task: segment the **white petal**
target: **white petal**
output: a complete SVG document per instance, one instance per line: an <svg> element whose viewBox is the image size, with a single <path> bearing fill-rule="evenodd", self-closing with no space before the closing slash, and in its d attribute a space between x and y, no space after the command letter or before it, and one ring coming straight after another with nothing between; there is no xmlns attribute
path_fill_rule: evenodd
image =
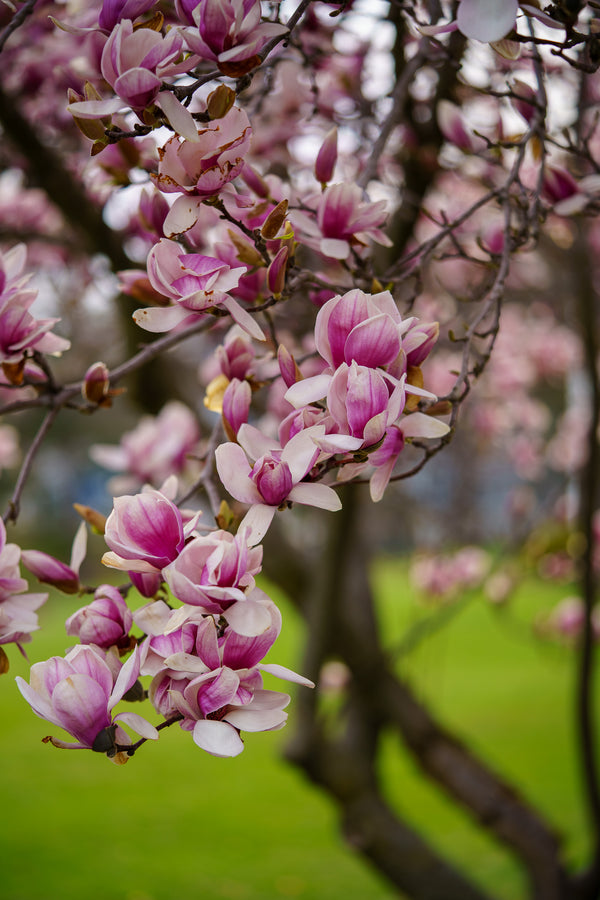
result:
<svg viewBox="0 0 600 900"><path fill-rule="evenodd" d="M224 616L232 629L238 634L249 637L253 637L263 633L270 628L272 623L269 609L260 603L245 599L233 604L224 612Z"/></svg>
<svg viewBox="0 0 600 900"><path fill-rule="evenodd" d="M314 682L285 667L278 664L262 664L260 663L255 667L262 671L273 675L281 679L296 683L307 687L314 688L315 686Z"/></svg>
<svg viewBox="0 0 600 900"><path fill-rule="evenodd" d="M238 755L244 750L244 745L235 728L223 721L209 720L199 720L196 724L193 731L193 740L198 746L214 756L223 757L233 757Z"/></svg>
<svg viewBox="0 0 600 900"><path fill-rule="evenodd" d="M302 483L296 485L288 495L288 499L304 505L309 505L324 509L331 511L336 511L342 508L342 505L338 495L333 489L323 484L317 483Z"/></svg>
<svg viewBox="0 0 600 900"><path fill-rule="evenodd" d="M310 377L297 382L288 389L283 398L289 403L296 408L300 408L320 399L324 398L327 394L332 377L330 374L322 374Z"/></svg>
<svg viewBox="0 0 600 900"><path fill-rule="evenodd" d="M400 422L400 427L405 437L414 437L437 438L441 437L447 434L450 429L447 424L432 416L428 416L420 412L416 412L408 416Z"/></svg>
<svg viewBox="0 0 600 900"><path fill-rule="evenodd" d="M171 91L164 91L159 94L157 99L164 113L175 132L191 142L199 142L199 136L195 121L189 111L177 98Z"/></svg>
<svg viewBox="0 0 600 900"><path fill-rule="evenodd" d="M158 740L160 734L154 726L137 713L131 712L123 712L114 717L114 721L118 720L125 723L137 734L149 740Z"/></svg>
<svg viewBox="0 0 600 900"><path fill-rule="evenodd" d="M225 295L222 304L229 312L236 323L253 338L260 341L265 341L266 337L263 331L258 324L255 318L245 310L230 295Z"/></svg>
<svg viewBox="0 0 600 900"><path fill-rule="evenodd" d="M253 504L240 524L240 531L244 528L250 529L247 536L247 545L251 547L255 546L261 542L269 528L276 512L276 508L262 504Z"/></svg>

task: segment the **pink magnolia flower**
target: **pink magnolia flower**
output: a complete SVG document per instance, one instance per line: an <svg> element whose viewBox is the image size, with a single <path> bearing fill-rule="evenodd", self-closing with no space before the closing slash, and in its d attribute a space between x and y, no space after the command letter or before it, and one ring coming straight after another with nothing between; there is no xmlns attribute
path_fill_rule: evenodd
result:
<svg viewBox="0 0 600 900"><path fill-rule="evenodd" d="M280 616L271 600L265 599L272 625L262 634L248 639L228 629L219 637L213 617L205 618L197 627L191 652L177 652L164 659L165 669L154 678L149 691L150 699L162 715L169 716L176 712L183 716L181 727L192 732L195 744L213 755L226 757L238 755L244 749L239 731L263 731L282 728L288 718L284 710L289 702L289 695L263 689L262 672L268 672L281 678L311 687L313 683L282 666L259 663L275 639L280 629Z"/></svg>
<svg viewBox="0 0 600 900"><path fill-rule="evenodd" d="M32 275L24 274L26 262L27 249L25 244L19 244L8 250L0 253L0 304L3 304L18 294L21 295ZM35 297L36 292L32 291L31 296Z"/></svg>
<svg viewBox="0 0 600 900"><path fill-rule="evenodd" d="M133 23L130 19L123 19L113 29L104 47L101 62L102 75L122 100L135 111L141 111L152 104L158 95L163 77L180 74L190 68L190 60L181 61L183 38L174 28L164 37L161 33L148 28L138 28L134 30Z"/></svg>
<svg viewBox="0 0 600 900"><path fill-rule="evenodd" d="M288 30L285 26L275 23L261 22L261 0L178 0L177 7L180 16L193 27L184 27L182 31L191 50L203 59L214 60L225 73L240 75L254 67L257 63L256 56L270 39L283 34ZM245 61L250 61L249 66L240 68L239 64ZM232 63L238 64L235 70L227 71Z"/></svg>
<svg viewBox="0 0 600 900"><path fill-rule="evenodd" d="M81 644L93 644L105 649L115 646L119 648L128 648L130 643L129 634L133 621L131 612L117 588L109 585L102 585L94 592L94 600L90 603L78 610L67 619L65 624L67 634L77 636Z"/></svg>
<svg viewBox="0 0 600 900"><path fill-rule="evenodd" d="M325 426L317 425L298 433L282 448L277 441L268 438L251 425L243 424L238 433L238 443L225 443L216 448L215 457L218 474L224 486L235 499L253 506L251 522L256 534L255 542L259 541L268 528L277 508L287 501L316 506L333 511L342 508L339 498L333 489L321 483L302 482L321 454L316 441L325 434ZM255 462L251 467L248 457Z"/></svg>
<svg viewBox="0 0 600 900"><path fill-rule="evenodd" d="M222 412L224 425L227 435L231 440L235 439L241 425L247 423L250 409L252 391L249 382L245 380L233 379L227 386L223 395Z"/></svg>
<svg viewBox="0 0 600 900"><path fill-rule="evenodd" d="M171 475L181 475L189 464L188 456L197 450L200 434L197 419L188 407L177 401L171 401L165 405L157 416L144 416L134 430L124 433L120 445L94 445L89 452L95 462L111 471L127 473L118 482L119 489L111 483L111 489L116 494L138 489L147 483L157 488Z"/></svg>
<svg viewBox="0 0 600 900"><path fill-rule="evenodd" d="M154 4L155 0L103 0L102 6L97 23L102 31L110 32L121 19L129 19L134 20L139 16L151 8Z"/></svg>
<svg viewBox="0 0 600 900"><path fill-rule="evenodd" d="M113 510L106 521L105 539L110 549L102 558L103 563L108 566L133 572L148 573L158 573L175 559L183 548L187 537L193 530L197 521L197 515L184 526L182 514L172 501L159 491L147 489L134 496L126 495L113 499Z"/></svg>
<svg viewBox="0 0 600 900"><path fill-rule="evenodd" d="M391 246L391 242L381 229L387 218L385 201L370 202L364 199L363 192L357 184L332 184L316 199L316 221L305 213L294 210L290 214L290 220L298 229L305 243L317 250L328 258L345 259L350 255L352 247L360 248L372 240L384 246Z"/></svg>
<svg viewBox="0 0 600 900"><path fill-rule="evenodd" d="M404 323L390 292L386 291L372 295L355 288L343 295L334 297L326 302L318 312L315 324L315 341L318 352L334 370L343 363L350 364L354 361L361 365L376 368L391 364L398 356L402 347L402 334L414 320L409 318Z"/></svg>
<svg viewBox="0 0 600 900"><path fill-rule="evenodd" d="M375 370L353 362L350 366L345 363L338 367L330 383L327 398L327 407L340 432L361 439L361 446L368 447L382 439L388 427L396 421L404 408L405 400L404 378L392 388L387 380Z"/></svg>
<svg viewBox="0 0 600 900"><path fill-rule="evenodd" d="M216 306L224 306L243 329L259 340L264 340L264 334L252 316L244 310L239 305L227 292L236 285L246 270L244 266L231 269L228 264L219 259L199 254L186 254L175 241L161 239L151 250L148 257L148 275L153 288L173 301L175 305L167 307L152 307L138 310L132 315L137 324L149 331L162 332L191 323L199 315Z"/></svg>
<svg viewBox="0 0 600 900"><path fill-rule="evenodd" d="M32 297L30 291L16 296L0 307L0 361L7 363L19 363L31 350L58 356L70 347L70 342L52 333L51 328L61 319L36 319L28 310L35 298L35 293Z"/></svg>
<svg viewBox="0 0 600 900"><path fill-rule="evenodd" d="M158 739L158 734L155 728L135 713L121 713L113 717L112 710L134 684L139 674L139 657L137 648L115 678L101 651L86 645L78 645L63 658L55 657L32 666L29 684L20 677L16 679L20 692L38 716L62 728L76 738L77 743L67 743L54 737L50 739L54 746L73 749L88 748L115 755L114 742L129 744L131 739L116 726L116 722L124 722L140 735L149 739ZM106 747L106 731L114 728L112 738Z"/></svg>
<svg viewBox="0 0 600 900"><path fill-rule="evenodd" d="M260 571L262 559L262 547L250 547L247 542L249 536L244 529L234 537L227 532L217 531L205 536L199 536L190 541L176 559L164 571L163 575L174 596L188 606L200 607L205 613L223 615L235 630L247 634L260 633L268 625L261 606L251 595L255 585L254 576Z"/></svg>
<svg viewBox="0 0 600 900"><path fill-rule="evenodd" d="M31 640L31 633L39 628L36 610L47 600L48 594L34 594L24 593L28 587L27 581L21 577L19 563L21 552L18 545L6 542L6 530L3 522L0 518L0 644L15 643L19 646Z"/></svg>
<svg viewBox="0 0 600 900"><path fill-rule="evenodd" d="M218 195L242 170L245 158L249 151L251 139L251 127L246 112L234 106L223 118L211 121L197 135L197 140L180 139L176 134L159 151L159 175L152 177L156 185L164 193L180 193L184 195L175 201L164 223L165 236L171 237L189 230L198 220L200 204L205 200Z"/></svg>

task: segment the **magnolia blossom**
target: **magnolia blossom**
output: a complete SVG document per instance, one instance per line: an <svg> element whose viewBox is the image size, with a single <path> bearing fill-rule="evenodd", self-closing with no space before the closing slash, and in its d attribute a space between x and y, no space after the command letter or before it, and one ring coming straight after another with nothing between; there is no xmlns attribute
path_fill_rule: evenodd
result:
<svg viewBox="0 0 600 900"><path fill-rule="evenodd" d="M350 255L352 247L364 246L373 240L384 246L391 246L391 242L381 229L387 218L385 201L368 202L359 186L353 184L331 184L316 200L316 221L304 212L292 211L289 218L301 233L304 242L328 257L336 259L345 259Z"/></svg>
<svg viewBox="0 0 600 900"><path fill-rule="evenodd" d="M312 687L313 683L282 666L259 663L275 639L280 628L280 617L272 601L267 601L272 626L258 636L246 638L227 628L220 638L212 616L205 618L199 623L189 652L176 652L164 658L164 669L155 676L149 690L150 699L160 713L167 718L177 713L183 716L181 727L192 732L196 744L213 755L227 757L238 755L244 749L239 731L263 731L282 728L288 718L284 710L290 699L288 695L263 689L262 672L268 672L284 679Z"/></svg>
<svg viewBox="0 0 600 900"><path fill-rule="evenodd" d="M154 0L103 0L102 7L98 19L99 28L105 31L111 31L120 19L129 19L134 20L139 16L151 8L154 4Z"/></svg>
<svg viewBox="0 0 600 900"><path fill-rule="evenodd" d="M135 496L125 495L114 499L113 510L106 521L105 539L110 549L101 559L105 565L134 572L155 574L172 562L183 548L186 538L192 533L197 521L197 515L185 525L180 511L170 499L158 490L146 489Z"/></svg>
<svg viewBox="0 0 600 900"><path fill-rule="evenodd" d="M177 60L181 57L183 38L174 28L164 37L161 33L148 28L134 28L132 20L124 19L115 26L106 43L102 54L101 67L102 74L118 96L135 111L141 111L153 103L159 92L163 78L184 72L190 68L190 60L185 60L176 65Z"/></svg>
<svg viewBox="0 0 600 900"><path fill-rule="evenodd" d="M218 474L224 486L235 499L253 506L253 515L250 521L255 532L255 542L259 541L268 528L277 508L288 500L334 511L342 508L339 498L333 489L321 483L303 482L320 455L316 441L325 435L325 426L317 425L298 433L282 448L278 442L268 438L253 426L245 424L240 427L238 434L238 443L225 443L216 448L215 457ZM253 461L253 466L248 462L248 458Z"/></svg>
<svg viewBox="0 0 600 900"><path fill-rule="evenodd" d="M255 58L267 41L286 32L287 28L276 23L261 22L261 0L178 0L177 7L181 18L187 20L192 27L183 28L182 31L191 50L203 59L214 60L225 74L240 75L254 67L259 62ZM244 61L250 61L247 66L239 66Z"/></svg>
<svg viewBox="0 0 600 900"><path fill-rule="evenodd" d="M77 611L67 619L65 625L67 634L77 636L82 644L94 644L105 649L115 646L125 648L129 646L129 632L133 621L131 612L117 588L109 585L102 585L94 592L94 600Z"/></svg>
<svg viewBox="0 0 600 900"><path fill-rule="evenodd" d="M26 593L28 586L27 581L21 577L19 563L21 552L18 545L6 542L6 530L3 522L0 518L0 645L15 642L18 646L31 640L31 633L39 628L36 610L47 600L48 594L34 594Z"/></svg>
<svg viewBox="0 0 600 900"><path fill-rule="evenodd" d="M152 286L156 291L172 300L175 305L166 307L153 307L137 310L133 316L136 323L145 329L154 332L162 332L191 323L197 316L216 306L224 306L245 331L261 341L265 335L255 321L227 292L236 285L246 270L245 266L231 269L227 263L214 257L187 253L174 241L162 239L151 250L148 257L148 275Z"/></svg>
<svg viewBox="0 0 600 900"><path fill-rule="evenodd" d="M202 607L206 613L220 613L237 600L245 600L245 590L254 587L254 575L260 571L262 558L262 547L248 547L247 536L243 531L235 535L219 530L208 534L194 537L171 564L164 571L164 578L175 596L184 603Z"/></svg>
<svg viewBox="0 0 600 900"><path fill-rule="evenodd" d="M96 444L90 450L91 458L100 465L113 471L126 473L122 478L111 480L111 489L115 495L137 489L146 483L158 487L172 474L179 475L189 466L189 456L197 450L200 436L197 418L186 405L177 401L171 401L165 405L157 416L143 416L134 430L124 433L119 446Z"/></svg>
<svg viewBox="0 0 600 900"><path fill-rule="evenodd" d="M130 740L125 732L116 726L107 748L105 744L105 732L122 721L146 739L158 739L158 731L136 713L121 713L113 717L112 710L134 684L139 674L138 647L115 677L101 650L87 645L78 645L63 658L55 657L32 666L29 684L20 677L16 679L20 692L38 716L62 728L76 738L77 743L68 743L53 737L49 738L54 746L73 749L88 748L115 755L114 742L129 744Z"/></svg>
<svg viewBox="0 0 600 900"><path fill-rule="evenodd" d="M152 177L159 190L166 193L180 193L185 196L177 198L165 220L164 231L166 236L171 237L189 230L198 220L200 206L203 201L218 195L228 183L240 174L250 147L251 127L246 112L235 106L223 117L210 122L199 132L195 140L181 139L176 135L168 140L164 147L159 150L159 174Z"/></svg>
<svg viewBox="0 0 600 900"><path fill-rule="evenodd" d="M315 324L315 342L318 351L333 369L344 363L349 365L353 362L375 368L388 365L396 360L402 348L402 335L414 320L409 318L403 322L390 291L386 291L372 295L355 288L343 295L334 297L326 302L318 312Z"/></svg>

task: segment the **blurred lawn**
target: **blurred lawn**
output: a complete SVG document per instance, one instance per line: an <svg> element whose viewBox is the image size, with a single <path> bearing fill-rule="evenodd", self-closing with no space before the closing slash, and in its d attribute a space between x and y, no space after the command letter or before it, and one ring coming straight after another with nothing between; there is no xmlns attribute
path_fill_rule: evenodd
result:
<svg viewBox="0 0 600 900"><path fill-rule="evenodd" d="M176 727L163 734L158 744L145 746L125 767L116 767L101 756L81 751L60 751L40 743L40 737L57 730L34 716L15 689L14 675L28 676L28 666L10 646L11 672L0 680L0 696L4 718L0 844L2 900L184 900L272 900L297 897L312 900L386 900L399 896L337 837L335 808L277 755L294 723L280 733L247 735L245 752L235 760L217 760L202 752ZM585 829L578 801L575 755L571 733L572 653L530 638L534 614L553 605L564 593L559 587L533 582L524 585L509 612L492 609L477 597L446 628L429 637L399 663L402 670L440 717L485 755L494 767L513 779L564 834L570 858L580 859L586 848ZM450 806L423 782L395 736L388 736L382 756L382 773L392 802L442 850L503 900L525 897L520 876L508 855L476 830L464 814ZM390 648L424 611L411 598L402 562L381 559L373 573ZM60 596L42 609L42 628L28 648L31 662L62 653L70 641L64 634L64 618L80 605L80 600ZM271 591L284 613L284 631L272 654L273 660L298 668L300 626L293 612Z"/></svg>

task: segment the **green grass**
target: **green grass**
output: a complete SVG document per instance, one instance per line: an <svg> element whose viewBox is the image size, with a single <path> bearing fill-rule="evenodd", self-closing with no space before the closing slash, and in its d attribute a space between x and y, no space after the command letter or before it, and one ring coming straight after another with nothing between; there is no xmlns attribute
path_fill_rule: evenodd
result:
<svg viewBox="0 0 600 900"><path fill-rule="evenodd" d="M390 900L398 895L337 837L335 808L296 771L277 757L289 732L247 735L245 752L235 760L217 760L200 751L179 728L169 729L157 744L144 747L128 765L118 768L101 756L83 751L61 751L40 743L40 738L56 729L34 716L15 689L13 675L28 676L28 667L10 647L11 672L0 679L3 715L0 847L2 900L189 900L267 900L298 897L313 900ZM447 627L427 638L398 665L444 722L454 728L506 776L514 780L564 834L570 859L580 859L586 850L585 829L578 801L575 755L570 728L569 698L572 691L572 658L569 651L539 643L530 637L530 624L536 613L562 596L561 590L533 581L522 588L508 613L492 609L476 597ZM387 736L382 753L382 773L392 803L443 852L503 900L524 898L521 876L510 858L422 779L395 735ZM404 564L384 559L375 568L374 577L389 646L396 646L407 626L420 614L406 584ZM57 597L42 611L43 627L29 647L32 661L62 653L69 643L63 631L64 618L80 604L77 599ZM284 630L272 658L286 665L298 666L300 624L284 603Z"/></svg>

